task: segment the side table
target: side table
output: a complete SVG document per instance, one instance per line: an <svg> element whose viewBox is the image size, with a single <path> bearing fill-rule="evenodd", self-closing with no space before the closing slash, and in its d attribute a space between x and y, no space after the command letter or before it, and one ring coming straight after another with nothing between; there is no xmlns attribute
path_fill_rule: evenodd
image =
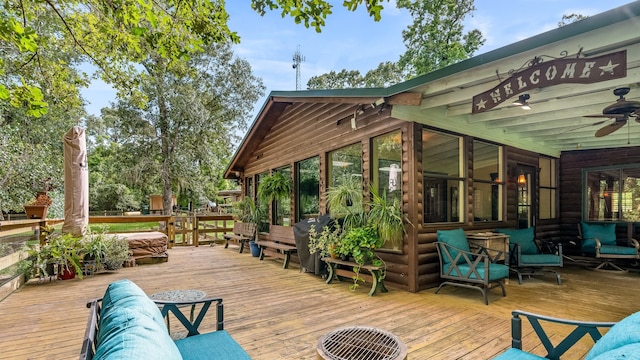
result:
<svg viewBox="0 0 640 360"><path fill-rule="evenodd" d="M199 290L190 289L188 290L173 290L156 293L149 296L150 299L154 300L177 302L187 302L200 300L206 298L206 293ZM193 319L196 304L192 304L190 311L190 322L193 323ZM167 312L166 320L167 324L167 328L170 334L169 314ZM188 306L187 304L182 306Z"/></svg>

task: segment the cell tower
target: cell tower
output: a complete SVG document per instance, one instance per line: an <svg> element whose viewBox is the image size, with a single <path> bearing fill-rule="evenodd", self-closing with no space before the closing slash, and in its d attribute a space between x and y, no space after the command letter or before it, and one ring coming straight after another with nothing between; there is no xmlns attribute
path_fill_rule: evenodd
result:
<svg viewBox="0 0 640 360"><path fill-rule="evenodd" d="M305 61L305 57L300 53L300 48L298 45L298 47L294 54L292 59L293 63L292 67L296 70L296 91L300 89L301 76L300 73L300 67L301 63Z"/></svg>

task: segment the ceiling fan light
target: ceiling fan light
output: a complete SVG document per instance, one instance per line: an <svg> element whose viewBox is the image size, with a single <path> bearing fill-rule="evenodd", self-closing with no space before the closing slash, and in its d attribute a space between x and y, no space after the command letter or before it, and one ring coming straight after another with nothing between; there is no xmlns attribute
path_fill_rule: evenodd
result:
<svg viewBox="0 0 640 360"><path fill-rule="evenodd" d="M529 98L530 100L530 95L527 93L523 94L521 94L518 98L518 100L514 101L512 104L520 107L525 110L531 110L531 108L529 104L528 103Z"/></svg>

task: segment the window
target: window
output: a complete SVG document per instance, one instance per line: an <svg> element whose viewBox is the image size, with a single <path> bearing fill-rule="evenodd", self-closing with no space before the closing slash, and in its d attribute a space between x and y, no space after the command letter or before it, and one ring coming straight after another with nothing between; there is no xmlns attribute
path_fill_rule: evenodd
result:
<svg viewBox="0 0 640 360"><path fill-rule="evenodd" d="M254 194L253 187L253 178L251 177L246 177L245 180L245 195L253 199Z"/></svg>
<svg viewBox="0 0 640 360"><path fill-rule="evenodd" d="M328 174L327 178L328 180L327 189L335 188L343 186L353 190L358 189L360 194L362 194L362 145L358 143L332 151L328 155L328 161L327 168ZM362 196L358 199L351 199L350 204L344 204L345 207L354 206L358 204L362 204ZM347 208L333 210L334 214L339 213L344 213Z"/></svg>
<svg viewBox="0 0 640 360"><path fill-rule="evenodd" d="M318 156L296 163L297 181L297 187L298 196L296 197L298 202L297 207L297 215L296 222L305 219L319 216L319 196L320 162Z"/></svg>
<svg viewBox="0 0 640 360"><path fill-rule="evenodd" d="M640 167L630 167L626 168L614 168L585 170L584 176L585 188L584 194L585 198L585 216L587 221L612 221L635 222L640 221L640 214L638 210L640 207Z"/></svg>
<svg viewBox="0 0 640 360"><path fill-rule="evenodd" d="M258 207L261 214L262 214L260 223L258 225L258 232L269 232L269 204L260 202L256 192L255 196L256 196L257 207ZM269 174L266 172L256 175L256 182L255 186L256 190L259 186L261 179Z"/></svg>
<svg viewBox="0 0 640 360"><path fill-rule="evenodd" d="M539 215L539 219L553 219L557 218L557 206L556 208L557 200L557 186L556 159L541 157L539 160L539 194L540 194L538 203Z"/></svg>
<svg viewBox="0 0 640 360"><path fill-rule="evenodd" d="M291 218L291 193L287 197L276 200L273 204L274 208L273 215L274 216L273 223L275 225L290 226L292 225ZM283 174L286 176L291 177L291 166L286 166L274 170L274 172L278 172Z"/></svg>
<svg viewBox="0 0 640 360"><path fill-rule="evenodd" d="M372 140L372 160L371 167L373 184L380 196L386 193L388 200L394 197L401 201L402 157L402 150L401 131L397 131L392 133L377 137Z"/></svg>
<svg viewBox="0 0 640 360"><path fill-rule="evenodd" d="M487 221L498 221L502 220L503 206L503 197L502 150L500 146L479 141L474 141L473 146L473 205L474 221L478 222Z"/></svg>
<svg viewBox="0 0 640 360"><path fill-rule="evenodd" d="M464 212L464 203L459 199L463 198L464 170L462 164L462 137L446 134L424 129L422 133L422 153L424 196L424 223L461 222Z"/></svg>

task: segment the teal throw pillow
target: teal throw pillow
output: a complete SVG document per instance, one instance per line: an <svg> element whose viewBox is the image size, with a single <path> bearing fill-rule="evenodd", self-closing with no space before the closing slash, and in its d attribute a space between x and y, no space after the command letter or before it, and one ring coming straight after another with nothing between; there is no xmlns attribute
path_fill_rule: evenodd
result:
<svg viewBox="0 0 640 360"><path fill-rule="evenodd" d="M616 236L615 229L616 225L614 223L608 224L591 224L584 222L580 223L582 235L582 251L588 253L595 253L595 246L596 244L594 239L596 238L600 241L602 245L616 245Z"/></svg>
<svg viewBox="0 0 640 360"><path fill-rule="evenodd" d="M531 255L532 254L538 254L539 252L537 247L535 243L534 227L530 227L525 229L505 229L499 228L495 230L498 233L504 234L509 236L510 251L514 251L515 247L514 244L518 244L521 250L521 254Z"/></svg>

